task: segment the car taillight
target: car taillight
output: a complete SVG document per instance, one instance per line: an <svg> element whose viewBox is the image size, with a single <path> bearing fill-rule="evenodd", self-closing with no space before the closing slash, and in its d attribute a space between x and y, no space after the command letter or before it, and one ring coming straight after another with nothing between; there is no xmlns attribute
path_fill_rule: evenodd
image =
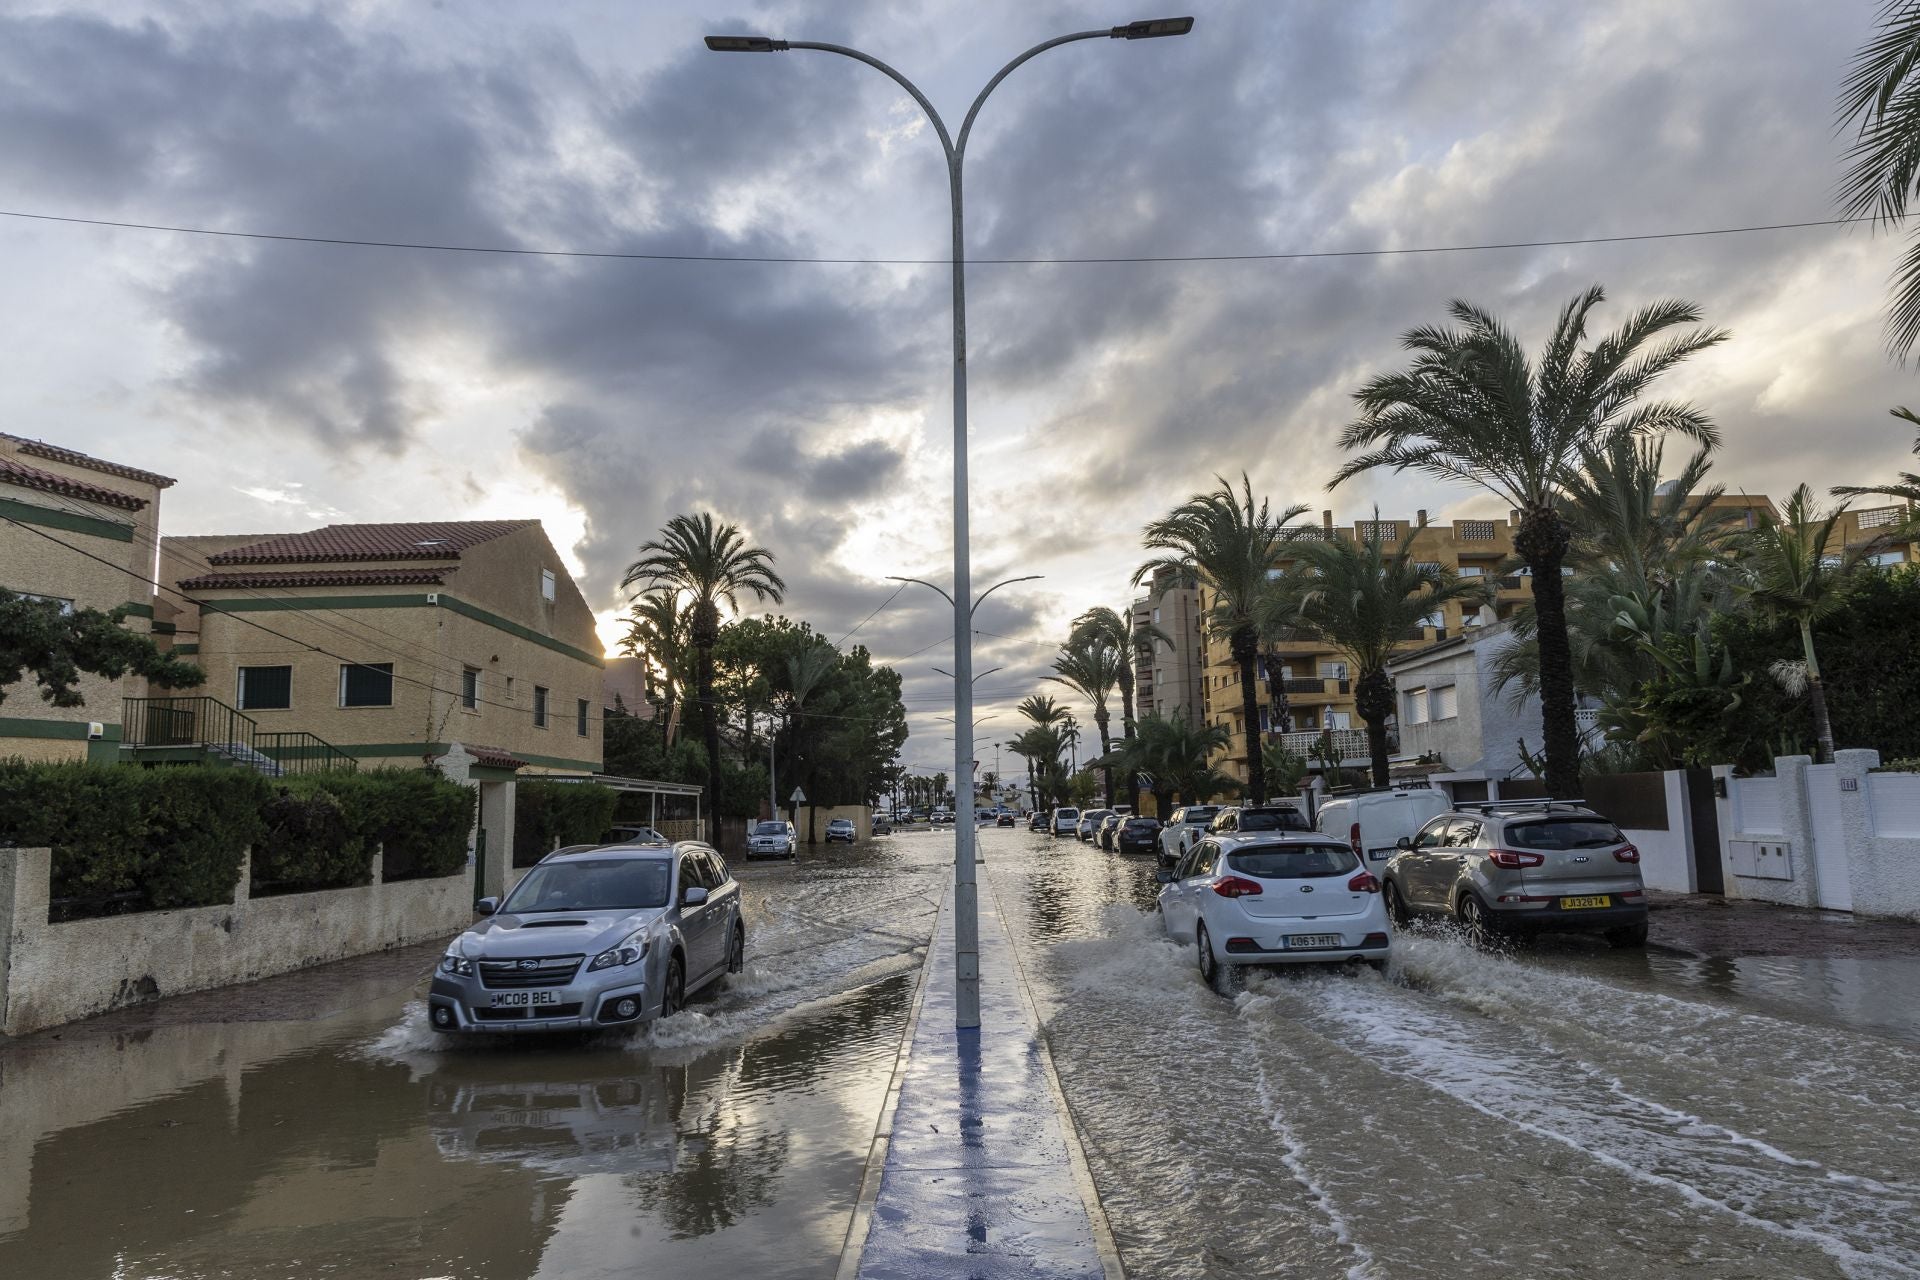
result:
<svg viewBox="0 0 1920 1280"><path fill-rule="evenodd" d="M1251 880L1236 876L1229 875L1215 879L1211 886L1214 892L1222 897L1233 898L1260 895L1263 891L1259 884Z"/></svg>
<svg viewBox="0 0 1920 1280"><path fill-rule="evenodd" d="M1347 887L1353 892L1378 892L1381 887L1379 880L1369 872L1363 871L1349 880Z"/></svg>
<svg viewBox="0 0 1920 1280"><path fill-rule="evenodd" d="M1641 859L1641 855L1635 846L1628 844L1616 850L1613 855L1619 862L1638 864Z"/></svg>
<svg viewBox="0 0 1920 1280"><path fill-rule="evenodd" d="M1349 839L1350 847L1356 857L1364 859L1360 824L1356 821L1350 825Z"/></svg>
<svg viewBox="0 0 1920 1280"><path fill-rule="evenodd" d="M1488 858L1496 865L1508 869L1516 869L1543 865L1545 860L1542 854L1497 849L1489 850Z"/></svg>

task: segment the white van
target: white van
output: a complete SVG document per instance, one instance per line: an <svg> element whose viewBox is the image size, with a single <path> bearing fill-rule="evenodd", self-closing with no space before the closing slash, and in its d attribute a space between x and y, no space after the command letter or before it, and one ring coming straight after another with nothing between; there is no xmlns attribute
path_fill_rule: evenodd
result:
<svg viewBox="0 0 1920 1280"><path fill-rule="evenodd" d="M1365 865L1384 864L1395 852L1399 838L1414 836L1428 821L1452 808L1446 793L1424 785L1330 797L1321 804L1316 823L1320 832L1344 840Z"/></svg>

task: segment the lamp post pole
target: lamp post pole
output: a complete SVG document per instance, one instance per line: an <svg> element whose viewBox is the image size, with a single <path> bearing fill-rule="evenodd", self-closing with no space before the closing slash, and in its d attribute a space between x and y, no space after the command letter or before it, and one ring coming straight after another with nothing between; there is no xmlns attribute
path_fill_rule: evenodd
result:
<svg viewBox="0 0 1920 1280"><path fill-rule="evenodd" d="M887 63L851 47L821 42L779 40L761 36L707 36L706 47L717 52L778 52L807 49L837 54L867 64L896 82L924 110L944 150L950 185L953 360L953 590L954 644L955 776L971 779L973 745L972 722L970 560L968 512L968 447L962 168L966 145L977 114L992 91L1016 68L1044 51L1064 44L1099 38L1134 40L1184 35L1194 26L1191 16L1135 22L1106 29L1077 32L1041 42L1004 64L974 99L956 137L950 135L941 116L918 87ZM954 890L957 1027L979 1026L978 912L971 785L957 788Z"/></svg>

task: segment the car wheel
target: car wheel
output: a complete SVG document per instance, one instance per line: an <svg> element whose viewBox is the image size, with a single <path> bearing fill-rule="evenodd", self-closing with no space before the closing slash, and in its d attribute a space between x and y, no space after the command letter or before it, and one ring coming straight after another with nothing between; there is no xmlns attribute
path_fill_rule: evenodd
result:
<svg viewBox="0 0 1920 1280"><path fill-rule="evenodd" d="M1490 949L1498 945L1500 940L1499 929L1490 912L1473 893L1463 894L1457 909L1457 916L1469 943L1477 948Z"/></svg>
<svg viewBox="0 0 1920 1280"><path fill-rule="evenodd" d="M1385 909L1391 924L1397 928L1405 928L1410 924L1411 916L1396 884L1389 879L1385 884L1383 893Z"/></svg>
<svg viewBox="0 0 1920 1280"><path fill-rule="evenodd" d="M731 974L741 974L744 970L744 930L737 922L733 928L729 951L727 971Z"/></svg>
<svg viewBox="0 0 1920 1280"><path fill-rule="evenodd" d="M1221 963L1214 954L1210 937L1204 922L1196 922L1196 944L1200 974L1204 982L1219 995L1230 996L1236 993L1242 985L1241 966Z"/></svg>
<svg viewBox="0 0 1920 1280"><path fill-rule="evenodd" d="M1648 938L1648 927L1645 922L1635 925L1607 931L1603 936L1609 945L1616 949L1645 948Z"/></svg>
<svg viewBox="0 0 1920 1280"><path fill-rule="evenodd" d="M660 1017L665 1018L680 1012L684 1005L685 974L683 960L676 954L670 958L662 996Z"/></svg>

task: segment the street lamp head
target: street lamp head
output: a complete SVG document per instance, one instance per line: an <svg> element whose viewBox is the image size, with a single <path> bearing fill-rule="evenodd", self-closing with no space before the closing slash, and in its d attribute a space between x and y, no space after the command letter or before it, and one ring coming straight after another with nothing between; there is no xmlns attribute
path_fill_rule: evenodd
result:
<svg viewBox="0 0 1920 1280"><path fill-rule="evenodd" d="M1112 38L1132 40L1186 35L1192 30L1195 19L1190 16L1181 17L1138 21L1112 28L1110 34Z"/></svg>
<svg viewBox="0 0 1920 1280"><path fill-rule="evenodd" d="M710 51L721 52L761 52L788 51L788 42L755 35L733 36L712 35L705 37L705 44Z"/></svg>

